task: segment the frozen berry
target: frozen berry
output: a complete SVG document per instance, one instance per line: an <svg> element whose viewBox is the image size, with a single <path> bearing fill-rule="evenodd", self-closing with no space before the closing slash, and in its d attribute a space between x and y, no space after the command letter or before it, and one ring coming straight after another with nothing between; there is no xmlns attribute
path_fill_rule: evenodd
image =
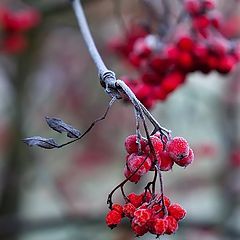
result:
<svg viewBox="0 0 240 240"><path fill-rule="evenodd" d="M166 232L167 234L171 234L177 231L178 227L178 223L176 219L175 218L171 216L167 216L165 219L165 220L167 223L167 227Z"/></svg>
<svg viewBox="0 0 240 240"><path fill-rule="evenodd" d="M174 163L173 159L169 156L168 152L164 151L163 151L160 156L159 162L158 163L161 171L168 171L172 169Z"/></svg>
<svg viewBox="0 0 240 240"><path fill-rule="evenodd" d="M136 183L138 183L141 177L140 175L134 174L133 176L133 172L130 171L127 167L126 165L124 168L124 176L127 178L129 178L129 181Z"/></svg>
<svg viewBox="0 0 240 240"><path fill-rule="evenodd" d="M188 143L184 138L180 137L176 137L171 140L172 141L167 142L166 146L166 150L171 158L173 158L175 161L180 160L187 156L188 156L189 152L189 147Z"/></svg>
<svg viewBox="0 0 240 240"><path fill-rule="evenodd" d="M194 154L192 149L190 148L188 156L178 161L175 161L176 164L183 167L186 167L193 162L194 158Z"/></svg>
<svg viewBox="0 0 240 240"><path fill-rule="evenodd" d="M134 153L133 153L128 157L127 161L127 165L130 171L132 172L136 172L136 174L141 176L147 173L150 169L152 164L151 159L144 154L139 156L138 154Z"/></svg>
<svg viewBox="0 0 240 240"><path fill-rule="evenodd" d="M186 214L186 211L178 204L173 204L169 206L168 209L168 214L173 217L178 221L184 218Z"/></svg>
<svg viewBox="0 0 240 240"><path fill-rule="evenodd" d="M125 140L125 146L126 150L129 154L133 153L137 153L138 151L137 136L135 135L132 135L128 136ZM140 142L141 146L141 149L144 149L147 144L146 140L142 138Z"/></svg>
<svg viewBox="0 0 240 240"><path fill-rule="evenodd" d="M128 203L124 205L123 208L123 212L125 216L131 219L134 217L134 212L136 211L136 207L131 203Z"/></svg>
<svg viewBox="0 0 240 240"><path fill-rule="evenodd" d="M130 203L131 203L137 208L141 205L143 198L142 200L142 195L138 195L134 193L130 193L127 197L129 199Z"/></svg>
<svg viewBox="0 0 240 240"><path fill-rule="evenodd" d="M109 227L112 228L116 227L120 222L122 217L120 213L119 212L115 210L111 210L111 212L110 210L106 216L106 222Z"/></svg>

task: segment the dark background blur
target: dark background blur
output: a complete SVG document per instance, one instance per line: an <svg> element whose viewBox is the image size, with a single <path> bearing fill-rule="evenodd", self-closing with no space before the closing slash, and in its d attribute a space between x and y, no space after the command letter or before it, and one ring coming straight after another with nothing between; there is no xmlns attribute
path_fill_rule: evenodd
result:
<svg viewBox="0 0 240 240"><path fill-rule="evenodd" d="M0 239L7 240L17 239L26 240L71 240L82 239L109 240L134 239L126 223L112 231L105 225L106 203L107 195L123 178L123 170L125 155L123 143L126 136L134 133L135 129L134 116L132 107L119 102L114 104L106 120L98 124L82 141L58 150L47 150L26 147L21 141L24 137L38 135L55 138L60 142L66 141L64 137L49 130L44 120L44 116L59 117L83 131L95 119L103 113L109 100L99 83L94 65L85 47L72 10L68 1L0 0L0 4L21 8L33 6L41 12L42 20L40 25L28 33L29 46L21 55L0 54ZM209 75L193 74L189 76L186 84L170 96L166 102L158 104L153 110L153 114L161 124L172 130L175 136L182 136L188 140L195 151L196 158L193 164L186 169L174 167L173 171L164 173L165 192L174 202L178 202L187 210L188 214L175 235L161 237L161 239L210 240L220 239L227 240L240 239L240 70L238 66L231 74L224 76L214 73ZM118 74L131 74L131 70L106 47L112 37L121 35L122 31L118 12L120 11L126 23L133 18L138 19L145 16L145 8L141 1L83 0L90 26L98 47L108 66ZM229 19L229 28L233 27L238 37L240 32L239 1L223 1L218 1L219 6ZM140 191L140 187L144 186L144 182L137 185L130 183L128 191ZM153 236L147 235L141 239L153 239ZM115 201L121 201L117 194ZM178 1L171 0L174 6Z"/></svg>

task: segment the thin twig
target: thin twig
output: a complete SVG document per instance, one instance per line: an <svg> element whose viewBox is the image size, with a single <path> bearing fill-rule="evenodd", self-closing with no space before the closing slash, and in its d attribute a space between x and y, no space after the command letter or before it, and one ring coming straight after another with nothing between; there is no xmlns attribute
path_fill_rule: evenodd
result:
<svg viewBox="0 0 240 240"><path fill-rule="evenodd" d="M108 105L108 106L103 115L92 122L91 124L80 137L73 140L65 143L58 146L58 148L61 148L65 146L75 142L83 138L95 125L97 123L105 119L113 103L115 102L116 98L112 98Z"/></svg>

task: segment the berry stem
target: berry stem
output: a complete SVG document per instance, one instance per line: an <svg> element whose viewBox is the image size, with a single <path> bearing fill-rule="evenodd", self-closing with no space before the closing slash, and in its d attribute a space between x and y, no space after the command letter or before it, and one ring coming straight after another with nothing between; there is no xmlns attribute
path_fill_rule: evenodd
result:
<svg viewBox="0 0 240 240"><path fill-rule="evenodd" d="M94 41L90 32L88 24L83 10L82 5L80 0L72 0L71 2L82 34L85 42L88 48L88 50L96 66L100 80L101 85L104 87L106 92L113 97L118 98L116 99L121 99L121 92L128 97L129 100L131 101L137 112L143 111L144 115L146 116L156 129L166 136L170 131L164 128L159 124L145 107L141 103L137 98L130 88L122 81L115 78L115 73L107 68L102 59L95 45Z"/></svg>
<svg viewBox="0 0 240 240"><path fill-rule="evenodd" d="M156 163L155 167L158 173L160 185L160 189L162 202L162 209L165 216L167 213L167 211L164 200L164 192L163 183L162 174L158 163Z"/></svg>
<svg viewBox="0 0 240 240"><path fill-rule="evenodd" d="M77 138L68 142L62 144L57 147L60 148L61 148L68 145L73 143L83 138L86 134L90 132L91 130L95 125L97 123L105 119L113 103L114 103L116 99L114 96L109 103L107 108L102 116L93 121L91 124L80 137Z"/></svg>
<svg viewBox="0 0 240 240"><path fill-rule="evenodd" d="M123 190L123 186L128 182L130 178L134 176L141 167L142 167L146 160L149 156L151 154L148 154L143 161L139 166L131 175L116 186L109 194L107 200L107 204L109 204L109 207L111 210L113 202L112 201L112 197L115 191L119 188L121 188L121 190ZM125 194L123 195L125 199L127 198Z"/></svg>

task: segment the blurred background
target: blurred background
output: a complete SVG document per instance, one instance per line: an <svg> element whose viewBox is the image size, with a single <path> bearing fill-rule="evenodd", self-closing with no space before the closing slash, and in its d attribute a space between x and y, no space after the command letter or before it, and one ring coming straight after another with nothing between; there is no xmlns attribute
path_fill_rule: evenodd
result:
<svg viewBox="0 0 240 240"><path fill-rule="evenodd" d="M0 27L0 205L0 240L74 240L78 239L113 240L130 239L134 238L127 223L111 231L105 224L105 216L108 210L106 202L108 193L120 182L124 179L123 168L125 160L124 139L129 135L135 133L135 121L132 106L118 102L114 104L105 120L101 122L81 141L61 149L49 150L28 147L21 142L23 138L36 135L55 138L59 142L67 141L64 136L50 130L45 123L44 116L58 117L83 131L105 111L109 100L99 83L96 70L82 39L70 4L65 0L38 1L32 0L0 0L0 20L3 9L8 8L12 11L31 10L31 23L19 34L16 30L14 37L4 33L4 29ZM200 73L189 74L186 83L169 96L167 100L156 105L152 110L153 114L163 126L172 130L174 136L182 136L188 140L195 153L195 162L186 169L174 167L172 171L163 174L166 195L174 202L180 203L187 211L187 216L180 224L178 232L174 235L161 237L161 239L210 240L220 239L231 240L240 239L240 65L227 75L221 75L215 72L207 75ZM150 20L151 15L145 1L137 0L87 0L82 1L97 45L107 65L119 75L126 74L135 74L133 69L120 58L109 50L108 44L112 38L123 35L124 24L134 21ZM236 0L224 1L218 0L218 6L228 20L226 28L230 37L235 38L240 37L240 2ZM138 184L129 183L127 191L141 192L147 181L147 176ZM176 12L181 1L170 0ZM121 202L120 195L116 194L114 200ZM147 235L141 239L151 239L155 236ZM161 3L159 3L159 14L161 14Z"/></svg>

